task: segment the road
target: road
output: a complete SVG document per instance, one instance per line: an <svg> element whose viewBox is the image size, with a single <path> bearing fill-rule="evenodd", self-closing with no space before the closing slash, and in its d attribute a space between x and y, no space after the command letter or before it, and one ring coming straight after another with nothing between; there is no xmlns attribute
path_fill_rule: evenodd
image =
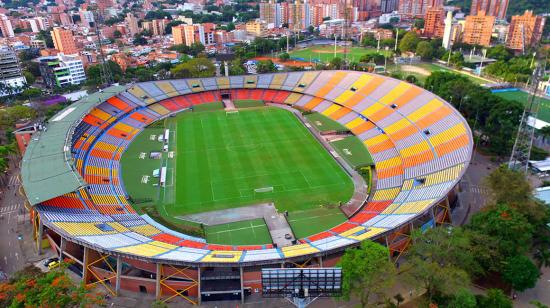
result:
<svg viewBox="0 0 550 308"><path fill-rule="evenodd" d="M21 250L20 241L26 239L32 239L32 236L28 234L23 234L19 231L18 216L26 211L24 207L24 200L19 193L20 184L19 173L19 167L12 165L8 172L8 185L2 189L2 193L0 203L0 234L2 235L0 238L0 269L8 274L14 273L25 265L25 260Z"/></svg>

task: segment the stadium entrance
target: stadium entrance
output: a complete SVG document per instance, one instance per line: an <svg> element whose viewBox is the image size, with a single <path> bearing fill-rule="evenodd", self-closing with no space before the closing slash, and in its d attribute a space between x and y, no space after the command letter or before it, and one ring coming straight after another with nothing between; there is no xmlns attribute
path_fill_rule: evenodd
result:
<svg viewBox="0 0 550 308"><path fill-rule="evenodd" d="M249 295L250 291L246 292L243 287L242 272L239 268L208 268L201 271L200 280L200 295L202 301L238 300L244 300L245 295Z"/></svg>

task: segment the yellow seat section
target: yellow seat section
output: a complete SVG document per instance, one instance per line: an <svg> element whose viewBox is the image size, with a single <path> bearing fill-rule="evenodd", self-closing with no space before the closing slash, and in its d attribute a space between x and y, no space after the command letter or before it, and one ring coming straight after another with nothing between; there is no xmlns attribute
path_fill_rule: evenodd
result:
<svg viewBox="0 0 550 308"><path fill-rule="evenodd" d="M403 118L387 126L384 130L387 134L393 134L399 131L408 126L410 126L410 123L408 119L404 118ZM414 129L412 128L411 128L409 129Z"/></svg>
<svg viewBox="0 0 550 308"><path fill-rule="evenodd" d="M416 110L407 116L408 119L412 122L416 122L425 116L429 115L429 114L437 109L444 104L444 103L437 99L432 99L427 103Z"/></svg>
<svg viewBox="0 0 550 308"><path fill-rule="evenodd" d="M146 224L147 225L142 225L130 227L130 229L140 234L147 236L155 235L161 233L161 231L152 225Z"/></svg>
<svg viewBox="0 0 550 308"><path fill-rule="evenodd" d="M280 89L284 83L284 82L286 79L288 74L284 73L282 74L275 74L272 79L271 84L270 82L269 88L274 89Z"/></svg>
<svg viewBox="0 0 550 308"><path fill-rule="evenodd" d="M92 115L96 117L101 119L102 120L107 121L111 116L110 114L104 111L97 108L95 108L89 113Z"/></svg>
<svg viewBox="0 0 550 308"><path fill-rule="evenodd" d="M402 186L402 191L407 190L413 189L412 188L414 181L413 179L410 179L405 181L404 182Z"/></svg>
<svg viewBox="0 0 550 308"><path fill-rule="evenodd" d="M174 88L170 82L166 81L158 81L154 84L156 84L158 88L162 90L164 93L170 97L176 96L179 95L179 94L175 88Z"/></svg>
<svg viewBox="0 0 550 308"><path fill-rule="evenodd" d="M242 256L242 252L240 251L213 251L206 255L199 261L204 262L222 263L229 262L238 262Z"/></svg>
<svg viewBox="0 0 550 308"><path fill-rule="evenodd" d="M374 227L367 228L362 226L358 226L358 227L353 228L342 233L340 235L348 238L360 241L370 238L385 231L387 231L387 229L380 228Z"/></svg>
<svg viewBox="0 0 550 308"><path fill-rule="evenodd" d="M136 97L143 101L147 104L151 104L151 103L155 102L155 99L150 97L145 91L138 86L136 84L129 89L127 91Z"/></svg>
<svg viewBox="0 0 550 308"><path fill-rule="evenodd" d="M332 104L331 106L323 111L322 112L323 115L328 116L340 109L342 108L342 107L336 104Z"/></svg>
<svg viewBox="0 0 550 308"><path fill-rule="evenodd" d="M216 81L219 89L226 89L230 88L230 81L228 77L219 77L221 78L216 78Z"/></svg>
<svg viewBox="0 0 550 308"><path fill-rule="evenodd" d="M292 93L285 99L284 103L287 104L292 105L298 101L303 95L303 94L296 93Z"/></svg>
<svg viewBox="0 0 550 308"><path fill-rule="evenodd" d="M245 88L256 88L257 86L257 76L251 75L247 75L249 76L245 76L244 85Z"/></svg>
<svg viewBox="0 0 550 308"><path fill-rule="evenodd" d="M149 108L157 113L161 115L165 115L169 113L170 111L161 105L159 104L155 104L149 107Z"/></svg>
<svg viewBox="0 0 550 308"><path fill-rule="evenodd" d="M102 204L113 205L119 204L118 200L115 196L109 195L97 195L91 194L91 197L94 203L97 204Z"/></svg>
<svg viewBox="0 0 550 308"><path fill-rule="evenodd" d="M393 211L393 214L404 214L419 213L426 209L430 204L432 204L435 199L431 199L429 200L424 200L412 202L408 202L404 203ZM389 214L392 212L387 212L386 213L387 209L382 212L382 214Z"/></svg>
<svg viewBox="0 0 550 308"><path fill-rule="evenodd" d="M384 169L392 168L398 166L402 164L402 162L401 158L396 156L397 157L390 158L386 160L376 163L376 168L381 170Z"/></svg>
<svg viewBox="0 0 550 308"><path fill-rule="evenodd" d="M430 150L430 147L426 141L423 141L419 143L400 150L400 153L402 157L410 157L428 150Z"/></svg>
<svg viewBox="0 0 550 308"><path fill-rule="evenodd" d="M434 147L441 144L451 140L457 137L466 133L466 129L463 123L458 123L452 127L440 133L429 138L429 139L431 143Z"/></svg>
<svg viewBox="0 0 550 308"><path fill-rule="evenodd" d="M140 244L131 246L123 247L116 249L116 251L133 254L135 255L142 256L150 257L165 253L169 251L169 249L155 245L152 245L148 243L146 244Z"/></svg>
<svg viewBox="0 0 550 308"><path fill-rule="evenodd" d="M398 195L400 191L400 187L396 187L394 188L386 189L376 190L374 195L373 197L373 201L392 200Z"/></svg>
<svg viewBox="0 0 550 308"><path fill-rule="evenodd" d="M373 146L380 143L385 141L389 139L390 138L386 135L384 134L380 134L365 140L364 143L365 145L366 143L367 147Z"/></svg>
<svg viewBox="0 0 550 308"><path fill-rule="evenodd" d="M415 190L416 189L441 183L446 182L457 179L465 164L460 164L425 176L425 182L421 185L415 186Z"/></svg>
<svg viewBox="0 0 550 308"><path fill-rule="evenodd" d="M147 243L149 244L160 247L168 249L174 249L179 247L176 245L171 244L159 241L154 241Z"/></svg>
<svg viewBox="0 0 550 308"><path fill-rule="evenodd" d="M105 176L109 176L109 169L107 168L98 167L94 166L87 165L85 168L85 173L88 174L98 175Z"/></svg>
<svg viewBox="0 0 550 308"><path fill-rule="evenodd" d="M350 97L357 93L357 91L361 89L366 86L367 83L371 80L372 80L373 76L365 74L361 74L359 78L350 86L350 88L345 91L340 95L336 98L334 100L335 102L345 104L345 102L349 100ZM350 90L354 87L355 91Z"/></svg>
<svg viewBox="0 0 550 308"><path fill-rule="evenodd" d="M383 108L384 108L384 105L377 102L367 108L360 113L368 118L371 116Z"/></svg>
<svg viewBox="0 0 550 308"><path fill-rule="evenodd" d="M127 124L123 123L118 123L113 127L115 128L123 131L128 132L128 133L133 131L137 129Z"/></svg>
<svg viewBox="0 0 550 308"><path fill-rule="evenodd" d="M297 245L289 246L281 248L282 254L283 252L284 257L292 257L296 256L305 255L318 252L319 250L309 244L301 244Z"/></svg>
<svg viewBox="0 0 550 308"><path fill-rule="evenodd" d="M366 121L359 117L357 117L351 121L345 124L345 125L348 129L352 129L362 124Z"/></svg>
<svg viewBox="0 0 550 308"><path fill-rule="evenodd" d="M409 89L413 86L405 82L401 82L378 101L386 105L391 105L397 98L403 94Z"/></svg>
<svg viewBox="0 0 550 308"><path fill-rule="evenodd" d="M315 72L305 72L299 81L297 85L303 85L303 87L296 86L293 90L293 91L302 92L309 86L318 75L320 73L317 71L313 71Z"/></svg>
<svg viewBox="0 0 550 308"><path fill-rule="evenodd" d="M105 224L115 229L110 231L104 231L100 229L97 225L101 225L103 223L81 222L53 222L52 224L63 230L73 236L96 235L105 235L119 233L128 231L128 229L118 223L114 222L109 222Z"/></svg>
<svg viewBox="0 0 550 308"><path fill-rule="evenodd" d="M187 80L187 83L192 92L199 92L204 91L204 88L200 79L191 79Z"/></svg>
<svg viewBox="0 0 550 308"><path fill-rule="evenodd" d="M106 151L110 152L114 152L117 150L117 146L116 146L112 144L100 141L98 141L95 145L94 149L95 148ZM115 127L116 129L116 126Z"/></svg>

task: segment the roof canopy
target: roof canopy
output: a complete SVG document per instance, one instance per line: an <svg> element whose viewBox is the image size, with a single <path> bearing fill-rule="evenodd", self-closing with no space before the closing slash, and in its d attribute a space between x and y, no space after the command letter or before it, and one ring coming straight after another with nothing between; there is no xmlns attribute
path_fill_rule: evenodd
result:
<svg viewBox="0 0 550 308"><path fill-rule="evenodd" d="M85 97L64 109L48 122L45 129L34 133L23 158L21 172L23 185L31 206L67 193L73 192L86 184L78 172L74 169L70 147L70 133L73 127L95 106L109 98L125 90L125 86L113 86Z"/></svg>

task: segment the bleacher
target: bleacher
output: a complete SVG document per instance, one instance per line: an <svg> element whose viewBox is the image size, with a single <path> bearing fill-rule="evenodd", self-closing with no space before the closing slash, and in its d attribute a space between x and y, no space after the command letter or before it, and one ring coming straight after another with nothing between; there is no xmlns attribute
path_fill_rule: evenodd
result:
<svg viewBox="0 0 550 308"><path fill-rule="evenodd" d="M98 247L138 256L190 262L252 262L297 257L340 248L390 232L425 213L448 194L461 177L468 165L472 150L471 132L465 121L456 110L433 94L410 84L381 76L358 72L338 71L317 71L196 79L146 82L133 85L123 92L97 105L76 126L70 139L76 169L88 184L87 188L43 202L37 207L47 225L63 234ZM300 240L298 245L288 247L211 245L203 239L171 231L148 218L137 215L127 201L118 170L121 155L131 142L148 124L195 105L221 101L221 91L229 91L233 99L248 99L288 105L304 110L316 111L340 123L351 130L367 147L374 160L377 180L364 207L346 222L329 230Z"/></svg>

